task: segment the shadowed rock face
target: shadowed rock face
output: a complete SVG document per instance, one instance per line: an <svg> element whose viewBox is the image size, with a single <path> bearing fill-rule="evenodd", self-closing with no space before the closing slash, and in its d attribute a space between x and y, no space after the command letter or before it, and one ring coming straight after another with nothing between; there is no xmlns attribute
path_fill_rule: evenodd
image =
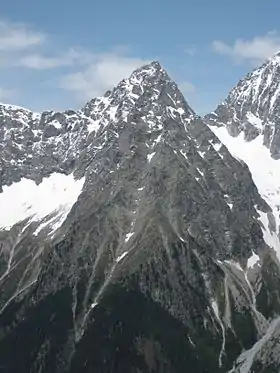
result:
<svg viewBox="0 0 280 373"><path fill-rule="evenodd" d="M35 233L42 221L28 218L0 231L0 370L11 373L98 372L128 373L226 372L243 363L242 351L252 349L257 341L267 335L274 336L278 329L269 325L270 320L277 317L280 308L279 263L274 251L264 243L259 213L270 214L271 208L260 196L247 166L233 157L205 123L190 108L175 84L156 61L138 70L103 97L92 100L80 112L44 113L40 116L25 112L26 118L19 123L13 110L5 105L5 119L1 128L2 180L3 192L21 178L28 178L40 185L52 173L73 174L76 179L84 179L82 191L63 223L53 229L53 221L44 217L45 228ZM270 338L266 338L256 356L261 356ZM27 130L36 131L37 139L23 135ZM262 356L253 363L266 365ZM259 259L251 266L253 253Z"/></svg>

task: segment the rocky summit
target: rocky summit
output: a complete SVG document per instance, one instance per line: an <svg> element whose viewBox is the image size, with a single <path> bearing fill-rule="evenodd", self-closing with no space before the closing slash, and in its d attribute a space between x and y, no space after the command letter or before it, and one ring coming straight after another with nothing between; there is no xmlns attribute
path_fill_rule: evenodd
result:
<svg viewBox="0 0 280 373"><path fill-rule="evenodd" d="M210 121L222 126L226 125L229 132L233 137L238 136L240 132L244 132L245 139L249 141L261 135L262 142L270 151L272 158L276 159L280 159L280 62L280 53L274 56L260 67L251 72L234 87L224 102L219 105L215 111L207 116Z"/></svg>
<svg viewBox="0 0 280 373"><path fill-rule="evenodd" d="M0 106L0 372L15 373L226 373L272 373L280 370L280 277L279 210L280 206L278 160L279 156L277 106L280 81L280 57L275 57L241 81L215 112L201 119L190 107L176 85L157 61L142 67L103 96L93 99L78 111L32 113L25 109L9 105Z"/></svg>

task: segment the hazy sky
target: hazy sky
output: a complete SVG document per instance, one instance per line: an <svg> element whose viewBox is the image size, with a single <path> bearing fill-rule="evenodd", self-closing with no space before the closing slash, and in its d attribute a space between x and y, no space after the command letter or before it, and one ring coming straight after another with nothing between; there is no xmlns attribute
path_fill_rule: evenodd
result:
<svg viewBox="0 0 280 373"><path fill-rule="evenodd" d="M274 0L258 1L248 0L244 1L200 0L193 1L179 0L144 0L140 1L126 0L110 0L106 1L86 0L75 1L71 0L10 0L1 2L0 27L0 101L24 106L35 110L77 108L89 99L104 92L147 61L158 59L178 84L188 101L199 114L211 111L224 98L235 83L256 65L280 50L280 3Z"/></svg>

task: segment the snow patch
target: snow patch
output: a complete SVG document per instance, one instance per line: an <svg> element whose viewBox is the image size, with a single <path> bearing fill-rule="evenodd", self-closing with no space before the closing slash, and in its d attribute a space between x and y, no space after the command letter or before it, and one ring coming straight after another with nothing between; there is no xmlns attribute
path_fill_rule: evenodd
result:
<svg viewBox="0 0 280 373"><path fill-rule="evenodd" d="M188 334L188 339L190 343L193 347L196 347L195 344L190 336Z"/></svg>
<svg viewBox="0 0 280 373"><path fill-rule="evenodd" d="M182 154L184 158L188 160L188 156L187 155L184 151L180 150L179 150L181 154Z"/></svg>
<svg viewBox="0 0 280 373"><path fill-rule="evenodd" d="M247 268L253 268L256 264L260 262L260 257L253 251L252 250L252 255L249 259L248 257L247 264Z"/></svg>
<svg viewBox="0 0 280 373"><path fill-rule="evenodd" d="M225 260L224 262L230 265L235 267L237 269L242 272L244 272L239 262L235 262L230 260Z"/></svg>
<svg viewBox="0 0 280 373"><path fill-rule="evenodd" d="M128 251L125 252L121 254L121 255L117 257L116 262L119 263L128 253Z"/></svg>
<svg viewBox="0 0 280 373"><path fill-rule="evenodd" d="M125 242L127 242L135 233L136 232L131 232L127 234L126 234L125 238Z"/></svg>
<svg viewBox="0 0 280 373"><path fill-rule="evenodd" d="M222 143L214 143L213 141L211 142L210 140L211 145L213 146L216 151L220 151L223 145Z"/></svg>
<svg viewBox="0 0 280 373"><path fill-rule="evenodd" d="M275 91L273 96L270 101L270 109L271 111L274 107L274 106L280 95L280 83Z"/></svg>
<svg viewBox="0 0 280 373"><path fill-rule="evenodd" d="M110 107L109 112L110 119L113 120L115 119L115 117L117 110L118 106L114 106L116 107Z"/></svg>
<svg viewBox="0 0 280 373"><path fill-rule="evenodd" d="M205 155L205 152L199 151L198 152L199 154L203 159Z"/></svg>
<svg viewBox="0 0 280 373"><path fill-rule="evenodd" d="M84 182L84 178L77 180L74 179L73 174L67 175L55 173L43 179L38 186L33 180L27 179L23 179L19 182L15 183L10 186L4 186L3 191L0 195L0 227L9 229L15 224L26 219L33 221L40 221L52 213L56 213L55 229L57 229L65 219L71 208L76 201L83 187Z"/></svg>
<svg viewBox="0 0 280 373"><path fill-rule="evenodd" d="M99 123L101 122L98 120L94 120L90 118L86 118L89 120L89 123L87 127L88 128L88 132L90 133L94 131L97 131L99 129L100 125Z"/></svg>
<svg viewBox="0 0 280 373"><path fill-rule="evenodd" d="M233 204L228 202L227 203L227 204L232 211L233 205Z"/></svg>
<svg viewBox="0 0 280 373"><path fill-rule="evenodd" d="M99 304L95 302L91 304L90 308L93 309Z"/></svg>
<svg viewBox="0 0 280 373"><path fill-rule="evenodd" d="M217 302L213 299L212 298L211 306L213 310L217 320L221 328L222 332L222 339L223 337L222 345L219 356L219 367L223 366L222 365L222 359L225 349L225 328L222 322L219 314L219 310Z"/></svg>
<svg viewBox="0 0 280 373"><path fill-rule="evenodd" d="M203 170L202 172L198 167L197 170L201 176L204 176Z"/></svg>
<svg viewBox="0 0 280 373"><path fill-rule="evenodd" d="M162 135L161 133L154 141L157 145L161 140L162 136Z"/></svg>
<svg viewBox="0 0 280 373"><path fill-rule="evenodd" d="M176 108L176 102L174 100L171 96L171 95L167 93L167 95L175 106Z"/></svg>
<svg viewBox="0 0 280 373"><path fill-rule="evenodd" d="M259 210L257 210L260 216L260 222L261 220L263 226L262 229L263 234L263 238L267 245L274 249L276 252L278 258L280 261L280 241L278 236L276 232L272 231L269 227L269 223L268 214Z"/></svg>
<svg viewBox="0 0 280 373"><path fill-rule="evenodd" d="M60 122L56 120L53 120L50 124L54 126L55 128L60 129L61 129L62 126Z"/></svg>
<svg viewBox="0 0 280 373"><path fill-rule="evenodd" d="M9 110L9 111L13 110L11 111L23 111L29 113L31 113L33 115L40 116L38 117L42 116L38 113L32 113L32 111L30 109L24 108L23 107L9 104L0 103L0 107L2 107Z"/></svg>
<svg viewBox="0 0 280 373"><path fill-rule="evenodd" d="M255 126L257 128L261 130L263 129L263 123L261 119L252 113L250 112L248 113L247 114L247 118L248 122Z"/></svg>
<svg viewBox="0 0 280 373"><path fill-rule="evenodd" d="M148 162L151 162L151 159L154 157L155 153L155 152L152 153L147 155Z"/></svg>
<svg viewBox="0 0 280 373"><path fill-rule="evenodd" d="M180 115L177 109L174 108L170 106L167 106L167 108L169 111L170 116L174 119L176 120L179 114L180 117Z"/></svg>

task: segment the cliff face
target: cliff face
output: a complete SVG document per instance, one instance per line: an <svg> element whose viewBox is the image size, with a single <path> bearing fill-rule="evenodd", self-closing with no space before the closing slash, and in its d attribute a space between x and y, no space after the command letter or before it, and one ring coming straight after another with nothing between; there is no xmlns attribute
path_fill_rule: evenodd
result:
<svg viewBox="0 0 280 373"><path fill-rule="evenodd" d="M103 97L94 99L78 112L33 114L21 108L2 106L1 147L1 185L0 204L6 208L0 215L0 368L10 373L85 372L158 372L234 372L254 371L256 364L268 365L268 350L279 332L280 286L278 243L271 245L267 237L275 238L276 226L273 208L257 185L247 165L232 155L219 138L221 125L199 118L185 101L177 86L156 61L139 69ZM277 365L277 345L269 364Z"/></svg>
<svg viewBox="0 0 280 373"><path fill-rule="evenodd" d="M278 53L243 79L234 87L224 102L220 104L214 112L208 115L204 119L211 129L224 144L235 158L246 163L251 173L254 182L261 196L270 207L270 212L263 214L259 211L262 224L263 238L268 246L274 249L278 259L280 258L280 244L279 240L280 224L280 216L279 212L280 198L279 137L279 110L280 58ZM269 307L274 316L270 315L271 324L267 332L261 340L239 358L237 372L275 372L279 370L279 350L277 342L279 331L278 319L279 309L273 302ZM274 292L278 279L274 278L265 292L265 298L263 286L259 287L259 295L256 299L266 300L279 297ZM266 271L269 276L275 271L270 268Z"/></svg>

